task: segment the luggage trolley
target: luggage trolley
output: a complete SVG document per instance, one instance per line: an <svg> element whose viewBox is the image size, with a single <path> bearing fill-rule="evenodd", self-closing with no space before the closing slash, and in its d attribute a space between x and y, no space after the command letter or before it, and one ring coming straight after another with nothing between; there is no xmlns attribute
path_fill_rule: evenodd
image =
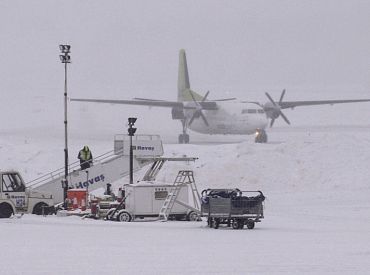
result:
<svg viewBox="0 0 370 275"><path fill-rule="evenodd" d="M236 189L209 189L203 190L201 194L202 196L201 213L203 217L207 217L208 226L217 229L220 224L225 224L229 227L230 225L234 229L243 229L245 224L248 229L253 229L256 222L260 222L263 217L264 219L263 208L263 202L265 197L261 191L241 191L235 188Z"/></svg>

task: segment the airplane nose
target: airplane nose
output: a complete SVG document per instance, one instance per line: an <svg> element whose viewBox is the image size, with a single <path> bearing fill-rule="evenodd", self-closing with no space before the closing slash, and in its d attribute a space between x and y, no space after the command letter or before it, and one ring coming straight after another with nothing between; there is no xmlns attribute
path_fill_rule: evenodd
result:
<svg viewBox="0 0 370 275"><path fill-rule="evenodd" d="M268 119L264 117L257 117L259 118L255 120L255 128L264 129L267 127L268 123Z"/></svg>

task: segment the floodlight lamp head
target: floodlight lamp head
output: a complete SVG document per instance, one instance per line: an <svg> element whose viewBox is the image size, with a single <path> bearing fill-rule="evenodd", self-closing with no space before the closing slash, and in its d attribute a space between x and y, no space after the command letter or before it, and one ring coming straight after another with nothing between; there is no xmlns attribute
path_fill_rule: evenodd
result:
<svg viewBox="0 0 370 275"><path fill-rule="evenodd" d="M71 46L69 45L59 45L60 51L65 54L68 53L70 53L70 50Z"/></svg>
<svg viewBox="0 0 370 275"><path fill-rule="evenodd" d="M134 125L137 119L138 118L131 117L129 119L128 117L128 122L130 126Z"/></svg>
<svg viewBox="0 0 370 275"><path fill-rule="evenodd" d="M71 63L71 59L69 55L67 54L63 55L61 55L59 56L62 63Z"/></svg>
<svg viewBox="0 0 370 275"><path fill-rule="evenodd" d="M128 131L129 136L134 136L135 132L136 132L137 128L129 128Z"/></svg>

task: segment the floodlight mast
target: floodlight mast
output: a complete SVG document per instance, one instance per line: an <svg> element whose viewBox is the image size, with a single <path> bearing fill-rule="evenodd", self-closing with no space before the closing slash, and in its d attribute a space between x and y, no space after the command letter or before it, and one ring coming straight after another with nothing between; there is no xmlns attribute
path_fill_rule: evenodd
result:
<svg viewBox="0 0 370 275"><path fill-rule="evenodd" d="M68 159L68 139L67 124L68 126L67 117L67 64L72 62L69 53L70 55L70 50L71 46L69 45L62 45L64 44L59 45L60 52L63 54L59 56L61 61L64 65L64 73L65 77L64 86L64 112L65 144L64 152L65 160L65 171L63 183L62 185L63 189L63 194L64 202L66 202L68 186L68 168L69 164Z"/></svg>
<svg viewBox="0 0 370 275"><path fill-rule="evenodd" d="M128 133L130 137L130 163L129 167L130 173L130 184L133 184L133 152L132 139L132 135L133 137L137 129L135 128L133 128L133 126L135 123L137 119L138 118L131 117L129 118L128 119L128 123L129 127L128 129Z"/></svg>

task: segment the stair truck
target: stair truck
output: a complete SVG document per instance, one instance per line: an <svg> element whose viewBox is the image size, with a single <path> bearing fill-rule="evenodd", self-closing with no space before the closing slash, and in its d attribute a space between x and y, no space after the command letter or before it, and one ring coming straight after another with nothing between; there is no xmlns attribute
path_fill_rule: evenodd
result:
<svg viewBox="0 0 370 275"><path fill-rule="evenodd" d="M14 214L19 214L30 213L39 215L44 214L48 214L53 212L54 207L54 203L52 195L42 192L32 190L25 187L25 184L21 176L18 172L14 171L0 171L1 184L0 185L0 218L10 218Z"/></svg>
<svg viewBox="0 0 370 275"><path fill-rule="evenodd" d="M92 167L81 171L79 161L72 163L68 168L68 186L74 189L86 189L90 192L100 188L104 188L107 183L111 184L129 175L129 164L130 158L129 153L130 143L126 135L116 135L114 139L114 149L94 158ZM136 135L132 142L134 150L133 151L134 156L133 161L133 170L137 171L145 166L154 162L156 158L163 155L163 146L159 135ZM51 193L56 204L63 202L63 192L61 183L65 176L65 168L63 167L54 171L50 172L27 183L26 185L38 191Z"/></svg>

